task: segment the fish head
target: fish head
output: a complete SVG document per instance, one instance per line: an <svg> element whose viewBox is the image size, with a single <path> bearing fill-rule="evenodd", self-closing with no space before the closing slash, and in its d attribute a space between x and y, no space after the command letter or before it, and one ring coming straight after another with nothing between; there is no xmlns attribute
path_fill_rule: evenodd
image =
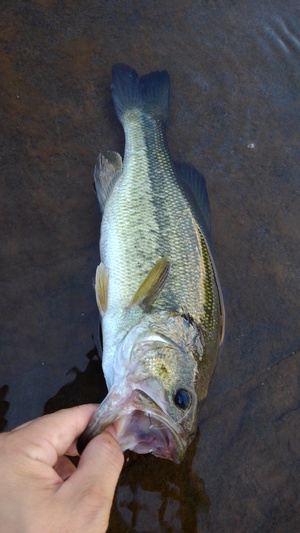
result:
<svg viewBox="0 0 300 533"><path fill-rule="evenodd" d="M114 381L107 396L99 407L86 430L79 440L79 452L83 449L89 440L113 423L122 450L130 449L138 453L151 453L156 456L179 462L183 459L186 450L196 432L198 404L197 392L198 360L202 347L198 332L183 317L172 317L162 324L153 319L132 329L120 345L116 355Z"/></svg>

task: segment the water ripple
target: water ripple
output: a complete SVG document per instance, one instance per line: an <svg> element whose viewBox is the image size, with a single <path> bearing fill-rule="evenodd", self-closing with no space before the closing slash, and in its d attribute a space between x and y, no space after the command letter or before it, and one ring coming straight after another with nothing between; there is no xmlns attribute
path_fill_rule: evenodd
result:
<svg viewBox="0 0 300 533"><path fill-rule="evenodd" d="M265 30L266 34L280 47L283 52L287 54L296 53L300 53L300 42L299 38L296 33L296 28L295 24L291 21L285 21L282 17L276 16L273 21L271 25L266 25Z"/></svg>

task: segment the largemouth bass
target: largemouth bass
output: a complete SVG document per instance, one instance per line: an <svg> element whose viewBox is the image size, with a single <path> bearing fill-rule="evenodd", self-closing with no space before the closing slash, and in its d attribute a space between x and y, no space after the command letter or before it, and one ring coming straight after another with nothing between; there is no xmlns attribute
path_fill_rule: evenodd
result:
<svg viewBox="0 0 300 533"><path fill-rule="evenodd" d="M111 152L99 156L95 170L95 183L102 216L100 247L101 262L96 271L95 290L102 323L103 351L103 369L109 392L79 440L78 447L81 451L89 440L108 426L114 424L121 448L146 453L180 462L197 429L198 405L206 396L217 359L218 350L224 336L224 306L211 248L209 206L205 180L195 169L183 163L174 163L170 156L164 130L169 108L170 81L167 71L153 72L140 78L134 70L124 64L116 64L112 70L112 94L116 113L123 126L125 134L125 151L123 163L119 153Z"/></svg>

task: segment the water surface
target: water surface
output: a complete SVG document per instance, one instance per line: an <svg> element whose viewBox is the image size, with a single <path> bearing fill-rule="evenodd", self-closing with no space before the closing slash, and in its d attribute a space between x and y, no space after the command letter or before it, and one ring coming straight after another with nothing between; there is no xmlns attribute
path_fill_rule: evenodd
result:
<svg viewBox="0 0 300 533"><path fill-rule="evenodd" d="M111 64L125 61L143 74L154 69L168 69L171 79L171 108L167 134L173 158L190 163L206 176L211 206L212 238L226 306L227 326L225 342L211 386L200 416L198 435L181 466L148 456L128 455L116 494L109 532L126 532L291 532L300 530L299 495L299 354L299 287L299 101L300 11L296 1L220 1L216 0L179 2L103 1L12 0L2 4L0 52L1 83L1 284L0 429L9 429L29 419L58 408L88 401L100 401L106 393L97 350L98 315L91 281L99 261L98 246L100 217L92 182L94 164L99 150L123 150L123 134L113 110L110 93Z"/></svg>

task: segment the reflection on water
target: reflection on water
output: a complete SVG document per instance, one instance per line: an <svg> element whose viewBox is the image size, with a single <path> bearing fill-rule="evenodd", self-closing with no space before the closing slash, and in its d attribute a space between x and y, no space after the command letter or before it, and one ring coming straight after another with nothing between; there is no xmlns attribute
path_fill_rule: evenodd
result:
<svg viewBox="0 0 300 533"><path fill-rule="evenodd" d="M120 533L130 531L153 533L160 531L172 532L181 531L196 531L200 523L203 531L209 526L209 516L210 502L204 488L204 481L193 472L193 461L197 448L199 437L199 432L188 450L184 460L180 466L167 460L158 459L150 455L140 455L130 452L125 452L125 463L118 486L116 496L111 515L109 531ZM75 374L75 378L66 384L50 399L46 403L44 409L45 414L64 408L89 402L101 402L106 394L106 387L97 348L95 346L86 356L89 360L87 367L83 372L73 367L67 375Z"/></svg>

